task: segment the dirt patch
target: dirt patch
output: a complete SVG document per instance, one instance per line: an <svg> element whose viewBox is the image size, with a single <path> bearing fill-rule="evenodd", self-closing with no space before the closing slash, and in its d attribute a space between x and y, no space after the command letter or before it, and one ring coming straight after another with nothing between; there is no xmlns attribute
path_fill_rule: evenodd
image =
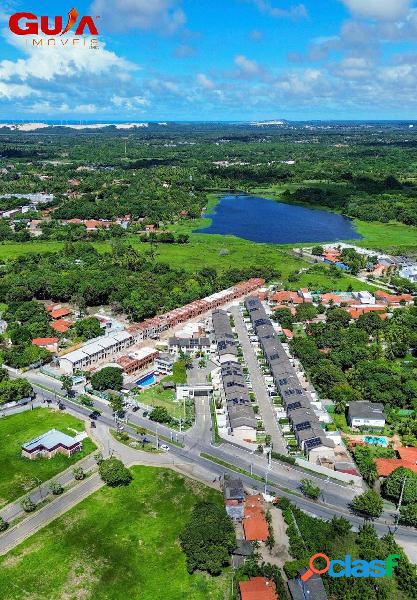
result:
<svg viewBox="0 0 417 600"><path fill-rule="evenodd" d="M28 555L36 551L41 548L42 545L39 541L25 548L17 555L14 554L6 557L2 563L2 568L12 568L16 566Z"/></svg>
<svg viewBox="0 0 417 600"><path fill-rule="evenodd" d="M272 524L275 540L275 545L271 552L263 544L261 548L261 553L263 560L282 568L285 562L292 559L288 551L289 545L289 541L286 532L287 526L282 516L282 512L276 507L271 507L270 511L272 519Z"/></svg>
<svg viewBox="0 0 417 600"><path fill-rule="evenodd" d="M66 515L62 517L63 530L68 530L77 525L81 521L88 515L88 511L84 509L79 510L75 513Z"/></svg>
<svg viewBox="0 0 417 600"><path fill-rule="evenodd" d="M68 573L67 578L62 588L60 600L84 600L91 596L92 589L100 580L100 572L105 565L107 561L91 561L91 559L86 559L85 562L79 560L75 560L71 563L71 567Z"/></svg>

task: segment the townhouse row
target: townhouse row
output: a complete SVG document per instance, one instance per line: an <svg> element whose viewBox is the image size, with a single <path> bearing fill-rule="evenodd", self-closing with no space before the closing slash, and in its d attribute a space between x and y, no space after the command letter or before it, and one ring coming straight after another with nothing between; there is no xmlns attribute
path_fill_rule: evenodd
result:
<svg viewBox="0 0 417 600"><path fill-rule="evenodd" d="M216 310L212 314L214 335L218 351L220 366L221 394L226 407L231 434L242 441L256 442L257 422L242 369L238 359L238 348L232 330L227 312L222 310Z"/></svg>
<svg viewBox="0 0 417 600"><path fill-rule="evenodd" d="M300 448L309 458L311 453L318 456L322 453L334 448L334 442L327 438L313 409L310 398L306 391L302 388L295 369L292 364L270 321L262 304L258 298L252 296L245 299L245 307L249 314L252 326L256 334L273 378L274 384L280 395L289 420Z"/></svg>

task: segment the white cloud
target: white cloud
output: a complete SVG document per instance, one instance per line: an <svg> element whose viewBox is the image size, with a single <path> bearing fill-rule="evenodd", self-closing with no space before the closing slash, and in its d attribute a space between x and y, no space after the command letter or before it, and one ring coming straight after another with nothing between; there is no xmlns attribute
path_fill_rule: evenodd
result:
<svg viewBox="0 0 417 600"><path fill-rule="evenodd" d="M249 59L243 55L237 55L234 60L235 65L238 67L241 73L247 76L252 76L259 75L262 70L256 61Z"/></svg>
<svg viewBox="0 0 417 600"><path fill-rule="evenodd" d="M141 96L125 97L114 95L111 99L112 104L117 107L126 109L131 110L142 110L146 107L150 105L149 99Z"/></svg>
<svg viewBox="0 0 417 600"><path fill-rule="evenodd" d="M11 100L15 98L25 98L29 96L37 94L36 90L25 84L21 84L7 83L0 81L0 100L3 99Z"/></svg>
<svg viewBox="0 0 417 600"><path fill-rule="evenodd" d="M308 12L304 4L291 5L288 9L280 8L274 6L267 0L247 0L255 5L261 13L265 14L274 18L288 18L294 20L303 19L308 18Z"/></svg>
<svg viewBox="0 0 417 600"><path fill-rule="evenodd" d="M202 87L206 89L214 89L215 85L213 81L208 78L205 74L201 73L199 73L196 78L198 84Z"/></svg>
<svg viewBox="0 0 417 600"><path fill-rule="evenodd" d="M52 81L59 77L67 77L72 78L92 73L99 75L113 70L115 77L120 73L125 73L137 69L136 65L118 56L114 52L106 50L103 43L101 48L96 51L82 45L76 46L36 47L17 44L15 36L7 34L8 40L23 51L28 57L14 61L4 59L0 61L0 81L20 80L22 82L35 79L48 81Z"/></svg>
<svg viewBox="0 0 417 600"><path fill-rule="evenodd" d="M341 0L346 7L356 16L381 20L390 20L399 19L405 17L411 8L412 0Z"/></svg>
<svg viewBox="0 0 417 600"><path fill-rule="evenodd" d="M184 13L179 6L178 0L94 0L91 7L92 14L99 15L103 28L116 31L123 31L135 29L146 30L154 30L161 34L172 33L181 27L185 22L186 18Z"/></svg>

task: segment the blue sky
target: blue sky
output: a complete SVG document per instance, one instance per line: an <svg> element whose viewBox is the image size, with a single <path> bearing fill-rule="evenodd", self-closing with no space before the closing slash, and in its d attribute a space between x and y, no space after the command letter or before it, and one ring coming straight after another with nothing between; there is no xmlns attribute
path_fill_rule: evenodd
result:
<svg viewBox="0 0 417 600"><path fill-rule="evenodd" d="M355 119L415 119L417 115L417 2L410 0L220 0L73 0L56 3L49 0L5 0L0 9L0 119L114 119L138 121L164 120ZM96 51L86 47L32 47L32 36L17 36L10 33L8 23L10 15L19 11L29 11L39 15L66 15L73 6L82 14L98 16L100 48Z"/></svg>

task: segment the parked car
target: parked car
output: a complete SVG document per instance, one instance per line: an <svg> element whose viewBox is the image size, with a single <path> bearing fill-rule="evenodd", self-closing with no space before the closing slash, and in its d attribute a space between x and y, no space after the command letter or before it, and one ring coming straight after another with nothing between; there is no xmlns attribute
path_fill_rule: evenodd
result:
<svg viewBox="0 0 417 600"><path fill-rule="evenodd" d="M134 406L132 409L132 412L136 412L140 409L139 408L138 406Z"/></svg>
<svg viewBox="0 0 417 600"><path fill-rule="evenodd" d="M96 428L96 426L95 421L91 421L90 423L90 427L92 428Z"/></svg>

